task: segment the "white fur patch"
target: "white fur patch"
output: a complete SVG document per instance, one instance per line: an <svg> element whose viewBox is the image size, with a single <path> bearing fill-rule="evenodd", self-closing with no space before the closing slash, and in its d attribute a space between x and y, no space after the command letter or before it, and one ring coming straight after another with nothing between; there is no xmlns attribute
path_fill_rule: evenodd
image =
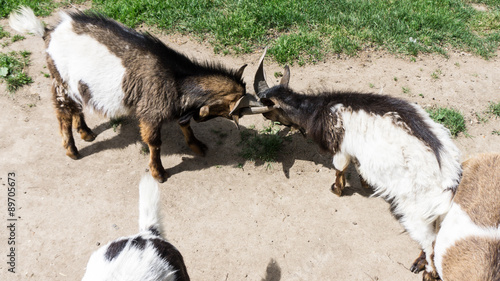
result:
<svg viewBox="0 0 500 281"><path fill-rule="evenodd" d="M122 82L126 70L122 63L121 59L109 51L107 47L88 35L84 34L79 35L75 33L72 27L73 21L69 15L65 13L61 13L61 22L51 34L51 39L48 47L46 51L54 61L56 67L63 80L68 84L69 96L76 102L83 105L83 99L80 94L78 88L79 82L82 81L88 86L92 96L88 103L89 109L97 111L111 118L129 113L129 109L125 107L123 103L124 93L122 89Z"/></svg>
<svg viewBox="0 0 500 281"><path fill-rule="evenodd" d="M476 225L462 208L457 204L453 203L452 207L441 224L441 228L437 236L434 249L435 255L434 260L437 271L441 277L443 274L443 267L442 269L443 258L449 248L454 246L457 241L465 239L472 236L490 238L500 240L500 227L496 228L486 228Z"/></svg>
<svg viewBox="0 0 500 281"><path fill-rule="evenodd" d="M402 216L400 221L413 239L420 243L421 247L427 254L432 253L432 244L436 235L433 225L434 221L446 214L451 205L452 192L448 189L457 185L460 175L460 152L451 140L449 132L441 125L431 120L426 112L418 106L414 105L423 120L443 145L440 152L441 162L441 168L433 151L423 142L409 133L407 128L395 125L389 113L384 116L368 113L362 110L358 111L347 110L341 106L332 107L332 111L338 110L341 114L345 132L339 153L334 156L334 165L342 165L345 153L357 159L359 163L358 171L368 184L373 187L376 195L392 201L395 213Z"/></svg>
<svg viewBox="0 0 500 281"><path fill-rule="evenodd" d="M109 246L113 242L110 242L93 253L89 260L85 274L82 281L139 281L175 281L175 272L169 263L160 258L158 253L151 243L146 243L145 249L139 249L136 247L127 245L114 259L110 261L106 259L105 254ZM143 234L138 234L141 238L146 239L151 235ZM123 239L132 239L137 236L119 238L116 241Z"/></svg>

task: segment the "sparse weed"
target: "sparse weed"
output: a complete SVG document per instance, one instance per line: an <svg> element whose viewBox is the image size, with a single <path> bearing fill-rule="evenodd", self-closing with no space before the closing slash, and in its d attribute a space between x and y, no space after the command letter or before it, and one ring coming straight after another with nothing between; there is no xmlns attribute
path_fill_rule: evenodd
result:
<svg viewBox="0 0 500 281"><path fill-rule="evenodd" d="M32 78L30 77L24 72L26 67L29 65L29 58L30 52L24 51L19 52L11 52L7 54L0 53L0 79L4 80L7 84L7 88L10 93L14 92L21 87L25 85L29 84L33 82Z"/></svg>
<svg viewBox="0 0 500 281"><path fill-rule="evenodd" d="M109 122L110 125L114 132L116 132L119 127L125 122L125 118L123 117L119 117L115 118L111 118Z"/></svg>
<svg viewBox="0 0 500 281"><path fill-rule="evenodd" d="M24 36L16 34L16 35L13 36L11 40L13 41L11 42L16 42L22 40L26 39L25 38Z"/></svg>
<svg viewBox="0 0 500 281"><path fill-rule="evenodd" d="M495 102L490 102L488 108L488 113L495 115L496 117L500 117L500 102L494 103Z"/></svg>
<svg viewBox="0 0 500 281"><path fill-rule="evenodd" d="M239 145L242 146L241 155L245 159L253 161L275 162L282 147L284 140L288 140L288 137L283 137L279 134L281 130L278 122L271 122L269 126L265 127L258 133L254 133L249 130L241 131L240 134L241 140Z"/></svg>
<svg viewBox="0 0 500 281"><path fill-rule="evenodd" d="M442 71L439 69L438 69L432 73L431 76L432 78L436 80L439 79L442 74Z"/></svg>
<svg viewBox="0 0 500 281"><path fill-rule="evenodd" d="M433 120L442 124L449 129L452 136L455 137L461 132L466 132L465 120L462 114L456 110L442 107L436 107L438 108L428 109L427 111Z"/></svg>

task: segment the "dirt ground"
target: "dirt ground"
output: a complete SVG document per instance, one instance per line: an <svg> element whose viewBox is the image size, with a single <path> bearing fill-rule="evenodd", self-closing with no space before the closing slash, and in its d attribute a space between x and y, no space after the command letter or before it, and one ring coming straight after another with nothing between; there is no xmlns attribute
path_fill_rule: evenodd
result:
<svg viewBox="0 0 500 281"><path fill-rule="evenodd" d="M291 142L286 142L278 162L270 165L248 161L239 156L240 133L229 120L219 119L193 125L194 132L210 149L205 157L194 156L184 142L181 132L175 122L163 126L162 162L172 177L161 185L163 224L168 238L182 253L192 280L250 280L257 281L304 280L421 280L421 276L410 272L409 267L420 251L418 246L391 215L387 203L361 188L356 172L351 169L345 195L339 198L329 191L334 178L330 156L322 153L316 145L298 135L293 135ZM16 183L15 274L8 272L10 230L6 227L0 227L0 280L78 280L82 277L90 254L103 244L118 237L136 234L138 227L138 183L147 170L148 156L143 154L137 122L130 118L114 130L107 119L94 115L87 114L88 125L99 135L94 142L88 143L76 137L76 143L83 157L76 161L67 157L63 150L50 94L51 80L41 73L47 73L43 43L40 38L28 35L26 39L11 44L0 51L25 50L32 52L28 73L35 82L13 94L8 94L4 83L0 85L0 199L0 215L4 225L9 226L7 207L7 173L15 172ZM462 133L455 141L465 158L477 152L500 151L500 136L491 132L500 129L500 118L486 117L488 102L500 102L500 66L498 57L486 61L467 53L449 50L449 58L433 55L419 56L416 61L380 52L367 51L354 58L328 58L314 65L291 67L291 87L299 91L310 91L316 89L346 89L387 94L420 104L425 107L436 105L454 108L463 113L466 119L469 138ZM162 34L158 36L170 46L198 59L214 59L234 68L249 63L243 77L250 93L259 53L234 57L214 55L211 46L182 36ZM256 131L269 124L261 115L241 119L242 130ZM268 79L276 83L273 73L283 69L268 59L266 63ZM13 34L5 20L0 20L2 27ZM43 20L54 24L57 14Z"/></svg>

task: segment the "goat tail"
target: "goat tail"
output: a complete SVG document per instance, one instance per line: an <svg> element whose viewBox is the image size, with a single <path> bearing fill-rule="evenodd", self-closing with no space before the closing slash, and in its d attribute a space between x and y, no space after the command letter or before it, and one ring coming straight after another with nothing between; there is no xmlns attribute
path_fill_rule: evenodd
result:
<svg viewBox="0 0 500 281"><path fill-rule="evenodd" d="M139 231L149 231L155 235L160 236L162 235L162 231L160 222L161 220L159 213L159 203L160 195L157 182L150 174L146 174L142 179L139 185Z"/></svg>
<svg viewBox="0 0 500 281"><path fill-rule="evenodd" d="M30 33L34 34L38 36L43 37L46 30L43 24L35 15L32 9L28 7L22 6L16 10L12 11L9 17L9 24L11 28L18 32L23 34Z"/></svg>

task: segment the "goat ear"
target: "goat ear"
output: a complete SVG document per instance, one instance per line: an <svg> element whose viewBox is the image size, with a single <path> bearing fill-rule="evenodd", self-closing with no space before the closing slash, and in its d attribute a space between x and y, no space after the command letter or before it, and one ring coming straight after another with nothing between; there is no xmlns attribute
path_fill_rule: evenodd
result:
<svg viewBox="0 0 500 281"><path fill-rule="evenodd" d="M284 69L284 73L282 78L280 82L280 85L282 85L286 87L288 87L289 82L290 78L290 70L288 65L286 65Z"/></svg>
<svg viewBox="0 0 500 281"><path fill-rule="evenodd" d="M275 104L271 99L267 98L261 98L260 101L264 106L274 106Z"/></svg>
<svg viewBox="0 0 500 281"><path fill-rule="evenodd" d="M236 78L237 76L240 80L243 74L244 69L246 68L247 64L244 64L236 73Z"/></svg>
<svg viewBox="0 0 500 281"><path fill-rule="evenodd" d="M206 105L202 107L201 108L199 112L199 116L201 117L205 117L209 115L209 107L210 106Z"/></svg>

